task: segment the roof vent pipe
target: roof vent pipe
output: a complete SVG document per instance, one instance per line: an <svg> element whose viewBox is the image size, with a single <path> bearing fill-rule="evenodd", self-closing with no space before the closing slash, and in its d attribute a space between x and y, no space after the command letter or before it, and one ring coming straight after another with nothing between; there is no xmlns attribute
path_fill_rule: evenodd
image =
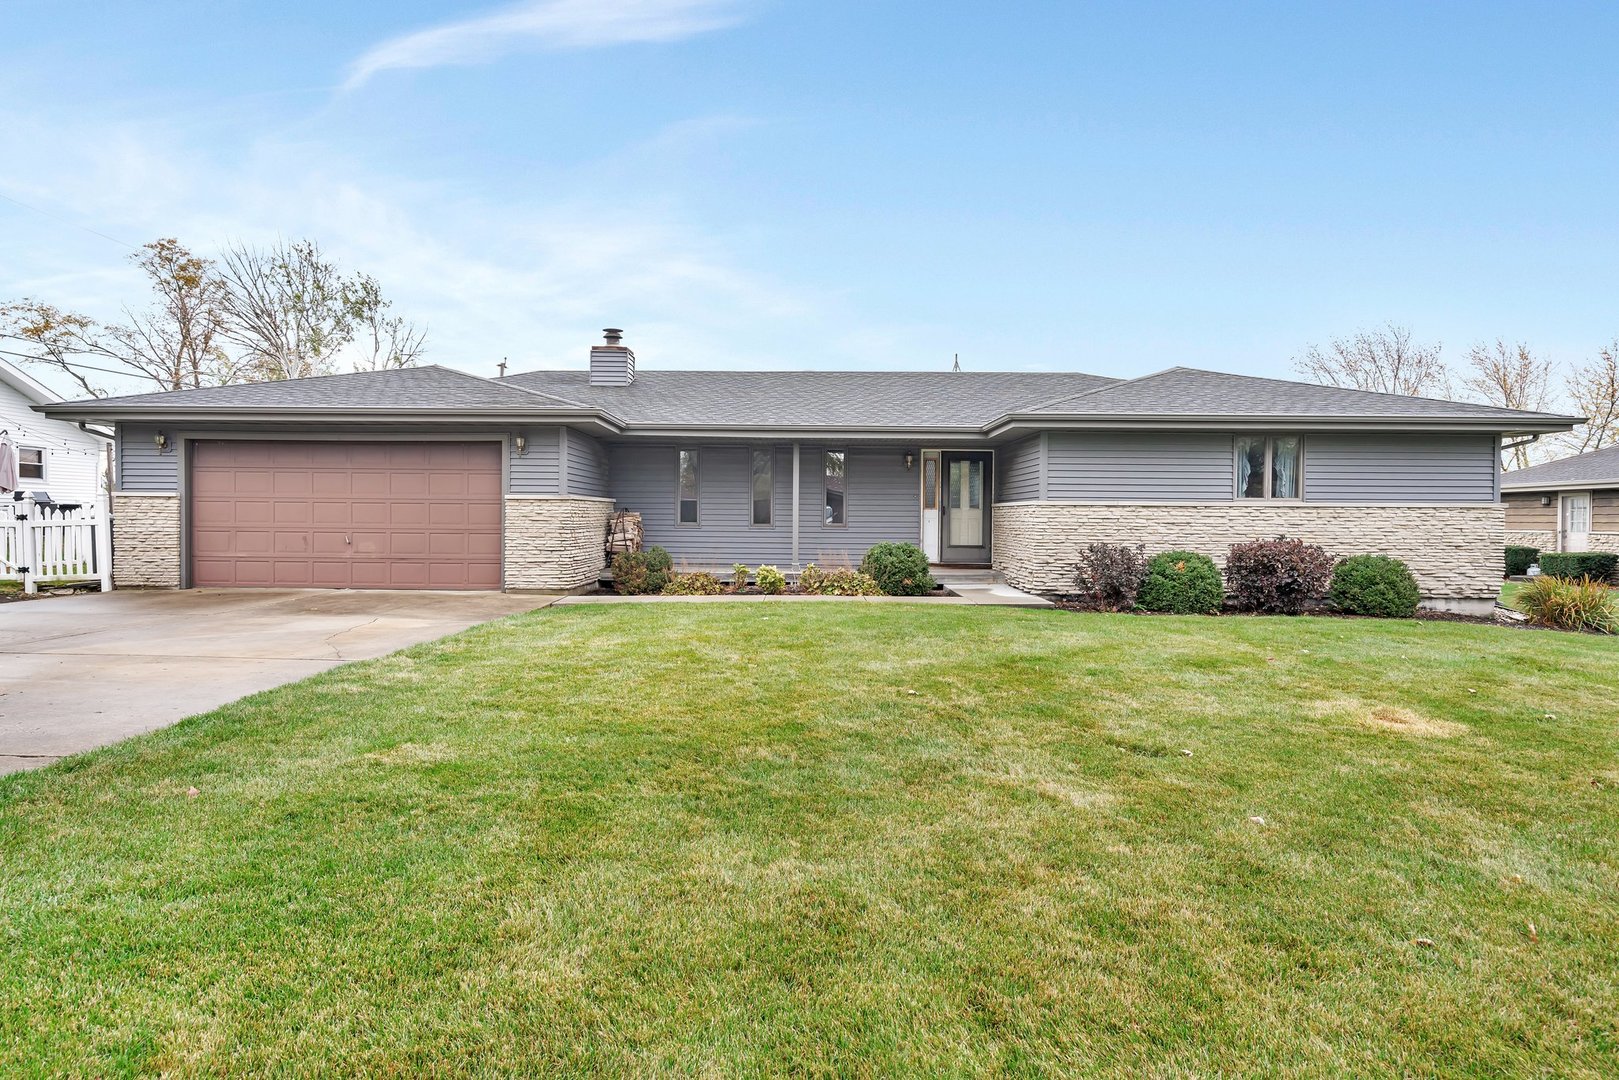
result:
<svg viewBox="0 0 1619 1080"><path fill-rule="evenodd" d="M589 366L589 381L591 385L626 386L634 382L635 376L635 357L632 350L622 344L622 330L615 328L607 328L603 330L605 344L593 346L590 351Z"/></svg>

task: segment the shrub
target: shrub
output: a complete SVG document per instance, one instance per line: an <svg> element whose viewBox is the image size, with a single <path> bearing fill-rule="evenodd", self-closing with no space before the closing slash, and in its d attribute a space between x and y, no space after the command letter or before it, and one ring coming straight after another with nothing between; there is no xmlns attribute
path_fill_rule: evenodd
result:
<svg viewBox="0 0 1619 1080"><path fill-rule="evenodd" d="M746 564L737 563L733 565L733 573L732 586L733 590L739 591L747 585L750 573L749 568Z"/></svg>
<svg viewBox="0 0 1619 1080"><path fill-rule="evenodd" d="M1505 575L1510 576L1521 576L1527 574L1530 566L1534 564L1541 550L1533 546L1507 545L1505 549Z"/></svg>
<svg viewBox="0 0 1619 1080"><path fill-rule="evenodd" d="M1562 630L1582 630L1611 634L1619 630L1619 604L1614 591L1605 585L1588 577L1573 579L1550 575L1541 575L1528 583L1516 594L1515 603L1535 624Z"/></svg>
<svg viewBox="0 0 1619 1080"><path fill-rule="evenodd" d="M927 556L917 544L890 542L876 544L867 551L860 565L860 571L876 581L883 594L901 596L923 595L933 589L936 584L930 573Z"/></svg>
<svg viewBox="0 0 1619 1080"><path fill-rule="evenodd" d="M1420 602L1420 592L1414 577L1406 564L1399 559L1376 555L1358 555L1341 560L1333 570L1329 594L1332 604L1340 610L1352 614L1392 618L1408 618L1414 615Z"/></svg>
<svg viewBox="0 0 1619 1080"><path fill-rule="evenodd" d="M821 570L812 564L808 564L800 575L799 584L801 591L808 594L850 596L881 595L882 591L875 580L869 574L849 569Z"/></svg>
<svg viewBox="0 0 1619 1080"><path fill-rule="evenodd" d="M1209 613L1217 612L1223 600L1223 588L1218 568L1208 556L1186 551L1170 551L1153 556L1147 563L1146 573L1137 597L1137 604L1146 610L1184 614Z"/></svg>
<svg viewBox="0 0 1619 1080"><path fill-rule="evenodd" d="M613 555L612 568L614 590L621 594L632 595L659 593L663 591L669 580L669 573L672 562L666 550L658 546L641 552L620 552Z"/></svg>
<svg viewBox="0 0 1619 1080"><path fill-rule="evenodd" d="M710 572L699 572L673 574L661 591L665 595L716 595L724 592L724 584Z"/></svg>
<svg viewBox="0 0 1619 1080"><path fill-rule="evenodd" d="M1237 609L1267 613L1298 614L1323 596L1333 568L1333 559L1321 547L1293 539L1279 539L1232 545L1226 568L1226 582Z"/></svg>
<svg viewBox="0 0 1619 1080"><path fill-rule="evenodd" d="M1076 583L1080 595L1101 611L1118 611L1133 608L1147 572L1147 563L1144 546L1111 545L1098 543L1089 545L1081 555L1077 566Z"/></svg>
<svg viewBox="0 0 1619 1080"><path fill-rule="evenodd" d="M785 591L786 585L785 575L775 566L761 565L756 571L756 583L762 592L768 594L779 594Z"/></svg>
<svg viewBox="0 0 1619 1080"><path fill-rule="evenodd" d="M1569 579L1587 577L1599 581L1610 578L1619 562L1619 555L1602 552L1582 552L1578 553L1544 553L1538 557L1542 574Z"/></svg>

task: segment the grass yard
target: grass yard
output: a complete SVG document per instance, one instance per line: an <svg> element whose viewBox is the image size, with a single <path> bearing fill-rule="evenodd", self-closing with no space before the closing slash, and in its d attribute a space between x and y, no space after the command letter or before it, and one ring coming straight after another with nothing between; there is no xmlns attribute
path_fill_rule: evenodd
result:
<svg viewBox="0 0 1619 1080"><path fill-rule="evenodd" d="M1130 617L982 608L790 603L571 607L538 612L315 678L56 767L0 779L0 1074L428 1073L1341 1075L1614 1076L1619 1056L1619 641L1463 624L1300 619Z"/></svg>

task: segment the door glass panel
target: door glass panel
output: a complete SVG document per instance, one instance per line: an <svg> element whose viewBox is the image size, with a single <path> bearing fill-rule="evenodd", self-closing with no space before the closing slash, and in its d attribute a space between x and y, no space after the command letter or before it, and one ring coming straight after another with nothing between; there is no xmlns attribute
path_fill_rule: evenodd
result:
<svg viewBox="0 0 1619 1080"><path fill-rule="evenodd" d="M983 464L981 460L957 461L949 464L949 479L947 545L953 547L979 547L983 545L984 508L982 504Z"/></svg>
<svg viewBox="0 0 1619 1080"><path fill-rule="evenodd" d="M1568 496L1567 501L1568 531L1575 533L1588 533L1590 529L1591 506L1588 495Z"/></svg>
<svg viewBox="0 0 1619 1080"><path fill-rule="evenodd" d="M938 461L937 456L931 454L924 457L923 494L925 509L937 509Z"/></svg>

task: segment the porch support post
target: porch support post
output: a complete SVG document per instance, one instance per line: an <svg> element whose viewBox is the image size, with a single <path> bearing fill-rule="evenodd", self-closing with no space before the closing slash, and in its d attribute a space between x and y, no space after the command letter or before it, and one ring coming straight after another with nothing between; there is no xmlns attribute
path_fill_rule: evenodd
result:
<svg viewBox="0 0 1619 1080"><path fill-rule="evenodd" d="M800 445L795 442L792 446L792 552L793 569L795 573L801 571L799 536L800 512Z"/></svg>

